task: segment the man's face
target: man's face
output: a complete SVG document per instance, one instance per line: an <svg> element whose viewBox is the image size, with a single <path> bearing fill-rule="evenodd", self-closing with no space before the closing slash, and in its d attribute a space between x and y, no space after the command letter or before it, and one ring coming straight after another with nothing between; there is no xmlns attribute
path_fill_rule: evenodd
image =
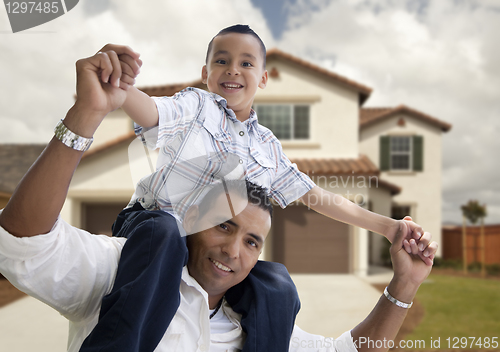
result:
<svg viewBox="0 0 500 352"><path fill-rule="evenodd" d="M207 84L210 91L224 97L227 101L228 107L232 109L241 121L246 120L249 116L250 110L258 87L265 88L267 81L267 72L263 67L263 58L262 49L259 42L256 38L249 34L231 33L227 33L214 38L211 51L209 54L207 65L202 68L202 81Z"/></svg>
<svg viewBox="0 0 500 352"><path fill-rule="evenodd" d="M223 295L228 289L242 281L256 264L271 225L269 212L249 203L244 210L231 219L223 222L219 225L186 237L189 253L188 267L190 275L201 285L210 296ZM218 198L211 210L204 216L216 216L217 209L227 203L225 196Z"/></svg>

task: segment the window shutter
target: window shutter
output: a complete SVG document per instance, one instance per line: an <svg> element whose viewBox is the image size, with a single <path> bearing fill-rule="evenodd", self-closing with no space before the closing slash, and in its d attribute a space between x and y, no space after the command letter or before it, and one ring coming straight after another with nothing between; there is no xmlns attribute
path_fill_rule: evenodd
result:
<svg viewBox="0 0 500 352"><path fill-rule="evenodd" d="M383 171L388 171L390 168L390 136L380 136L380 170Z"/></svg>
<svg viewBox="0 0 500 352"><path fill-rule="evenodd" d="M423 171L423 136L413 136L413 171Z"/></svg>

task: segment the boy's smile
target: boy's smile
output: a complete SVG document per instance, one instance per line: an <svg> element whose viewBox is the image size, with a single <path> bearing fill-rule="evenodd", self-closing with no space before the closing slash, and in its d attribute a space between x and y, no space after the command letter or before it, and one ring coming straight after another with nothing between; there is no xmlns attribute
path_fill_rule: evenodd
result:
<svg viewBox="0 0 500 352"><path fill-rule="evenodd" d="M214 38L211 51L209 54L207 63L202 70L202 81L207 84L209 91L221 96L227 100L228 107L234 111L238 120L243 121L248 119L255 95L258 88L265 88L267 82L268 76L267 72L264 68L264 62L262 50L259 41L251 35L247 34L233 33L227 33Z"/></svg>

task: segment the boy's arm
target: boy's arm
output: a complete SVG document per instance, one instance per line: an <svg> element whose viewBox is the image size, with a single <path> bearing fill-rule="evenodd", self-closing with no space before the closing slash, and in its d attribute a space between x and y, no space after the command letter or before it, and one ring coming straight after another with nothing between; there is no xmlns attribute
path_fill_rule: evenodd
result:
<svg viewBox="0 0 500 352"><path fill-rule="evenodd" d="M395 220L367 210L346 199L340 195L324 190L317 185L299 199L306 205L318 212L333 219L369 230L385 236L389 241L393 242L400 225L401 220ZM410 221L411 218L405 218L405 222L408 226L407 240L413 238L417 241L423 233L422 227Z"/></svg>
<svg viewBox="0 0 500 352"><path fill-rule="evenodd" d="M122 109L129 115L134 122L141 126L145 128L149 128L154 127L158 125L159 117L155 102L152 98L145 93L141 91L135 87L130 87L127 92L127 97L123 105L122 104Z"/></svg>

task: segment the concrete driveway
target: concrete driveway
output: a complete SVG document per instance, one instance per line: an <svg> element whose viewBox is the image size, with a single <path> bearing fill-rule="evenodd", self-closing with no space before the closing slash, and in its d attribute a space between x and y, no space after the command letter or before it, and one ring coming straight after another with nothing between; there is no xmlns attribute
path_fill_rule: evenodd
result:
<svg viewBox="0 0 500 352"><path fill-rule="evenodd" d="M339 336L345 331L351 329L367 316L381 296L368 282L385 283L389 282L391 275L386 272L379 275L375 275L362 279L352 275L311 274L294 274L292 277L298 289L301 300L302 307L297 318L297 324L305 331L316 334L335 338ZM18 352L65 352L68 333L68 322L54 310L42 303L30 297L26 297L0 309L0 347L1 351Z"/></svg>

